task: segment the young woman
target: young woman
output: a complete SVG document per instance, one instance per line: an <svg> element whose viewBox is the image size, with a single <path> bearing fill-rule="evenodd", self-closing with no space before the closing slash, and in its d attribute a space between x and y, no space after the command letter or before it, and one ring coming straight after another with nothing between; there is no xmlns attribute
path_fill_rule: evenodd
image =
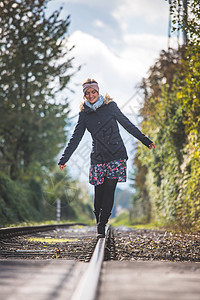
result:
<svg viewBox="0 0 200 300"><path fill-rule="evenodd" d="M86 129L90 132L93 139L91 157L91 164L89 174L89 181L94 187L94 213L96 217L98 237L105 237L105 226L110 216L114 201L114 194L117 182L126 182L126 160L128 159L127 152L120 134L117 122L118 122L133 136L139 140L150 149L155 148L155 144L137 128L130 121L120 110L115 102L106 94L104 97L99 94L99 87L97 82L93 79L89 79L83 83L84 104L82 104L78 121L73 134L58 164L61 170L65 167L67 162L77 147L83 136Z"/></svg>

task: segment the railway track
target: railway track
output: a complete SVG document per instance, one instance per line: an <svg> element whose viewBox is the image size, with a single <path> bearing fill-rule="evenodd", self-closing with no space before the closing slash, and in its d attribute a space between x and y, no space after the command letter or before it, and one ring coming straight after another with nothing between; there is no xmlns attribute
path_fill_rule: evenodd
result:
<svg viewBox="0 0 200 300"><path fill-rule="evenodd" d="M98 239L96 237L96 229L91 232L91 228L87 231L83 230L80 234L80 230L73 229L71 228L81 224L77 224L54 225L19 228L11 228L0 230L0 259L29 259L51 259L55 258L68 259L76 259L81 261L89 262L85 271L78 280L76 287L71 296L70 299L75 300L94 300L97 294L102 264L104 259L110 255L105 254L109 251L108 247L110 244L109 240L111 233L111 226L106 226L106 237ZM59 246L57 240L62 240L64 235L68 237L69 245L66 256L61 242ZM50 239L56 242L49 246L48 249L41 249L41 245L46 248ZM40 241L41 234L43 238L43 243L40 242L40 250L37 241ZM82 243L81 239L86 240L87 247ZM37 242L32 243L26 242L30 240ZM72 253L68 250L71 246ZM77 232L79 232L79 236L77 240ZM64 241L65 247L68 242ZM47 239L48 243L45 243L45 239ZM68 233L66 229L70 229Z"/></svg>
<svg viewBox="0 0 200 300"><path fill-rule="evenodd" d="M9 228L1 229L0 232L0 259L52 259L56 258L65 259L74 259L80 261L89 261L91 257L96 244L96 239L95 230L85 226L81 223L72 223L74 224L51 225Z"/></svg>
<svg viewBox="0 0 200 300"><path fill-rule="evenodd" d="M34 299L42 300L49 299L63 300L68 299L72 300L117 299L132 299L132 290L136 291L137 287L132 284L137 278L140 289L147 283L139 278L141 273L146 281L146 272L151 272L149 280L149 290L156 281L161 280L160 285L168 279L168 273L172 273L172 277L183 278L187 273L188 283L193 277L193 285L189 286L189 294L194 288L197 290L194 299L199 299L196 295L199 291L196 282L200 270L199 266L200 258L200 234L173 234L169 232L152 230L133 230L126 228L113 229L107 226L106 233L106 238L96 240L96 227L78 226L83 224L72 224L36 226L28 228L12 228L0 230L0 269L4 270L0 279L0 285L4 288L1 278L8 278L8 287L16 284L16 277L21 276L21 286L14 295L6 297L8 288L3 296L3 300ZM181 278L179 288L174 287L171 281L168 290L173 286L174 295L179 292L180 298L174 298L170 296L172 300L182 299L186 295L187 291L183 293ZM38 295L32 287L42 285L42 294ZM158 299L153 296L149 298L145 293L145 299ZM121 290L124 286L123 298L120 298ZM129 289L124 289L127 285L126 280L129 280ZM168 295L164 298L159 294L160 299L167 299ZM158 269L158 274L154 273L154 268ZM28 283L26 276L32 277ZM164 284L162 294L166 291ZM119 286L116 282L124 282ZM23 276L27 271L28 265L28 275ZM139 296L142 291L138 290Z"/></svg>
<svg viewBox="0 0 200 300"><path fill-rule="evenodd" d="M108 240L110 236L111 230L110 226L107 226L106 230L106 234L105 238L100 238L97 243L89 264L89 265L79 282L76 289L73 294L71 300L93 300L96 298L99 286L98 286L100 279L101 269L104 258L105 252L105 247Z"/></svg>
<svg viewBox="0 0 200 300"><path fill-rule="evenodd" d="M32 226L14 227L1 228L0 231L0 239L7 238L5 237L10 237L22 235L29 234L37 232L41 232L50 231L63 228L68 228L74 226L85 226L85 224L81 223L69 223L65 224L60 224L46 225Z"/></svg>

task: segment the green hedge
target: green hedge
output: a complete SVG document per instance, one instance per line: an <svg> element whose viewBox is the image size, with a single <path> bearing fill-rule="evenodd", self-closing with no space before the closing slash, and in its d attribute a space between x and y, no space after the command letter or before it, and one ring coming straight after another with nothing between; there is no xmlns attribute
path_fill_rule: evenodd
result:
<svg viewBox="0 0 200 300"><path fill-rule="evenodd" d="M3 173L0 173L0 226L4 226L11 223L15 223L27 221L38 221L42 220L44 213L42 198L42 193L41 186L33 179L28 182L24 184L20 182L16 182L11 180L8 176Z"/></svg>

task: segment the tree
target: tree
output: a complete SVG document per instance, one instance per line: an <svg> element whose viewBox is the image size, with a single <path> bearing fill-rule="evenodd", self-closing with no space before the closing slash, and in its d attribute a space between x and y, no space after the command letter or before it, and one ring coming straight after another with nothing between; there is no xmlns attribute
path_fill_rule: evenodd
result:
<svg viewBox="0 0 200 300"><path fill-rule="evenodd" d="M178 176L181 162L180 152L185 142L185 135L183 121L178 114L182 113L178 110L178 104L174 97L173 82L178 79L178 75L182 68L181 62L182 50L169 49L168 53L163 50L153 66L149 69L148 77L143 79L141 87L144 93L144 102L140 112L143 119L141 126L143 131L156 143L156 150L150 153L138 145L134 162L135 172L134 184L136 191L136 197L134 194L134 206L137 207L137 211L143 212L143 220L149 221L151 217L154 218L160 218L164 216L168 219L174 218L174 205L170 191L177 194L177 180L171 190L166 182L169 173L171 177L168 181L170 186L172 187L172 170L176 171L174 176ZM166 198L166 191L168 188L168 195ZM166 207L163 205L165 200Z"/></svg>
<svg viewBox="0 0 200 300"><path fill-rule="evenodd" d="M81 183L75 180L72 180L66 171L66 173L59 171L55 172L46 174L46 188L43 196L45 201L46 209L48 216L55 217L56 203L57 199L60 199L61 203L61 219L66 219L75 220L75 219L82 220L80 219L87 221L92 219L94 215L92 208L92 203L89 196L88 191Z"/></svg>
<svg viewBox="0 0 200 300"><path fill-rule="evenodd" d="M185 45L190 44L188 45L195 44L199 41L200 27L200 4L199 0L168 0L170 4L170 11L172 18L172 23L173 25L172 30L174 31L178 30L182 30L184 35L184 43Z"/></svg>
<svg viewBox="0 0 200 300"><path fill-rule="evenodd" d="M69 15L64 21L59 18L61 10L55 11L50 17L46 18L45 11L48 0L4 0L0 2L0 22L1 26L0 33L0 121L0 153L1 161L0 165L1 169L5 169L12 179L18 178L22 172L31 167L37 161L41 166L50 168L54 163L55 156L63 145L65 138L65 133L64 129L68 112L68 106L67 99L56 100L60 98L59 93L64 91L70 79L69 71L72 66L72 62L73 58L69 58L69 54L72 49L68 49L66 35L70 22Z"/></svg>
<svg viewBox="0 0 200 300"><path fill-rule="evenodd" d="M171 9L174 19L178 24L187 34L187 44L184 44L183 48L178 50L169 50L173 55L169 53L160 58L150 70L148 78L144 79L142 86L144 93L144 104L141 110L141 114L143 118L142 125L142 130L156 143L156 150L148 154L143 148L138 146L136 158L136 166L139 170L135 182L139 192L139 196L143 198L142 204L146 202L142 195L143 187L145 187L151 204L151 214L153 219L181 226L191 230L193 228L199 230L200 224L200 150L200 99L200 87L199 83L200 73L200 12L199 7L200 3L196 0L188 1L187 15L184 10L183 1L175 0L171 1ZM139 175L146 169L145 176L141 177Z"/></svg>

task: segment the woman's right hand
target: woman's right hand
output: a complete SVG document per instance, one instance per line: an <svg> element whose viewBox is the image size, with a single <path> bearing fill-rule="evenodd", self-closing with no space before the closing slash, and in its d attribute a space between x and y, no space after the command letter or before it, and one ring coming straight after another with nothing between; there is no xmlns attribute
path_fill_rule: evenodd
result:
<svg viewBox="0 0 200 300"><path fill-rule="evenodd" d="M59 167L62 171L66 166L66 164L63 165L59 164Z"/></svg>

